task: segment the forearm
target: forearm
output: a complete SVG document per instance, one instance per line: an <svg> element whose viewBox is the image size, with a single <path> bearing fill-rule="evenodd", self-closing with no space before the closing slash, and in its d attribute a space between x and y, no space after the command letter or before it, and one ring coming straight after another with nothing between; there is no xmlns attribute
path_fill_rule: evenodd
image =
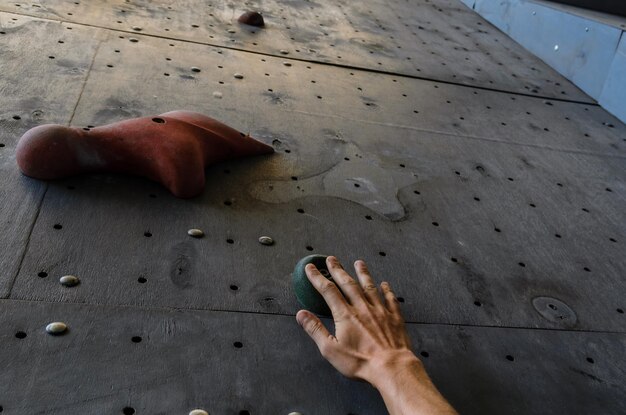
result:
<svg viewBox="0 0 626 415"><path fill-rule="evenodd" d="M390 415L456 415L457 413L447 402L432 383L419 359L413 355L404 357L399 361L388 364L378 374L372 383L381 394Z"/></svg>

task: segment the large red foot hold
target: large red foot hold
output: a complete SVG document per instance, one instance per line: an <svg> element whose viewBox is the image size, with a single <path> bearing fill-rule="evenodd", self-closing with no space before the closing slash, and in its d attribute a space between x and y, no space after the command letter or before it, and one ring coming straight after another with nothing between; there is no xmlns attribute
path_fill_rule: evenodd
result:
<svg viewBox="0 0 626 415"><path fill-rule="evenodd" d="M91 129L81 129L51 124L35 127L26 132L19 141L16 152L18 166L25 175L45 180L62 178L82 173L105 172L116 172L140 175L161 183L177 197L186 198L196 196L202 192L205 182L205 168L214 163L240 157L273 153L273 148L212 118L197 113L185 111L173 111L156 116L131 119Z"/></svg>

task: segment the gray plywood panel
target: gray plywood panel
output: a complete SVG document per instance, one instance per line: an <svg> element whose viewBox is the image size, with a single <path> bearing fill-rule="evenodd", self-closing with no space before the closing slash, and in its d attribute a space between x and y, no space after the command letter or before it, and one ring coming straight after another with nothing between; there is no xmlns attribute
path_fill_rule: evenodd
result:
<svg viewBox="0 0 626 415"><path fill-rule="evenodd" d="M382 2L279 1L267 0L239 4L220 2L215 4L202 1L71 2L56 0L43 2L23 3L8 2L0 6L3 10L124 31L215 45L279 56L285 53L294 58L363 68L534 95L591 102L590 98L568 81L457 0ZM240 26L235 19L247 9L259 10L264 14L267 25L265 29Z"/></svg>
<svg viewBox="0 0 626 415"><path fill-rule="evenodd" d="M347 413L369 415L385 413L375 390L367 385L345 379L320 357L314 345L290 316L265 316L237 313L102 307L89 305L48 304L2 300L0 317L5 323L0 331L3 346L0 356L1 365L0 404L6 413L86 414L122 413L123 408L132 408L136 414L184 414L199 406L212 414L286 414L295 410L305 414L335 415ZM416 351L442 391L463 414L554 414L623 413L626 409L626 392L623 386L625 334L619 334L424 325L409 325L409 332ZM52 320L65 322L69 327L69 333L58 337L47 335L43 327ZM19 331L26 335L20 339L14 335Z"/></svg>
<svg viewBox="0 0 626 415"><path fill-rule="evenodd" d="M289 275L297 259L312 252L335 254L348 261L364 258L380 278L388 278L405 299L407 319L422 322L558 328L624 330L623 315L615 311L623 307L623 244L626 239L623 179L625 172L623 159L551 150L391 127L292 114L289 124L269 119L260 120L252 133L280 148L277 155L218 165L208 170L206 191L193 200L177 200L158 185L137 177L95 175L51 183L23 267L12 293L13 298L96 303L150 305L294 314L297 309ZM531 302L540 295L559 298L575 310L577 321L553 322L540 317ZM78 274L84 282L72 291L59 286L56 279L63 274ZM199 240L188 237L187 228L202 228L208 236ZM275 237L276 245L268 248L256 242L261 234ZM43 270L50 278L36 277Z"/></svg>
<svg viewBox="0 0 626 415"><path fill-rule="evenodd" d="M559 150L615 155L625 155L626 126L599 107L521 96L414 79L399 77L297 61L144 36L129 37L112 33L110 39L100 47L75 116L75 124L96 125L129 117L181 107L203 112L218 118L237 116L246 120L239 128L251 129L262 119L276 119L285 124L292 114L302 113L312 116L333 116L340 120L392 126L536 146ZM234 78L235 73L243 74L243 79ZM214 97L215 91L222 95L220 100Z"/></svg>
<svg viewBox="0 0 626 415"><path fill-rule="evenodd" d="M14 149L20 136L31 127L47 123L68 123L81 91L97 42L91 38L96 30L76 27L72 32L61 24L7 13L0 13L0 88L2 99L0 106L0 224L0 297L7 297L13 279L16 274L46 186L44 183L27 179L20 174L15 165ZM56 53L62 53L64 57L56 59Z"/></svg>

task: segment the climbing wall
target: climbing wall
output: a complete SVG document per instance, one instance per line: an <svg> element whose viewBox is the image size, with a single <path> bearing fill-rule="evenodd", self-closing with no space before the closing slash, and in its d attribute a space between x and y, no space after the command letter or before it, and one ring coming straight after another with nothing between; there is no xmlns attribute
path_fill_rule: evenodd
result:
<svg viewBox="0 0 626 415"><path fill-rule="evenodd" d="M214 414L375 415L386 411L373 388L341 377L320 355L293 318L298 309L289 274L300 257L313 253L337 255L345 264L364 258L377 280L388 279L399 296L414 348L442 392L462 414L626 414L626 279L626 127L569 82L456 0L391 1L269 0L238 2L110 0L101 2L44 0L26 3L0 2L0 311L0 412L8 414L187 414L197 407ZM42 183L19 174L14 151L19 137L30 128L49 122L85 128L176 109L202 112L275 147L276 154L223 163L208 168L205 192L190 200L177 199L158 184L134 176L95 174ZM245 10L261 10L267 26L261 29L236 23ZM61 321L69 328L61 337L45 333L47 323ZM80 284L67 288L58 281L64 275L78 276ZM205 236L196 240L186 233L191 227L203 230ZM260 235L274 238L271 247L258 243Z"/></svg>

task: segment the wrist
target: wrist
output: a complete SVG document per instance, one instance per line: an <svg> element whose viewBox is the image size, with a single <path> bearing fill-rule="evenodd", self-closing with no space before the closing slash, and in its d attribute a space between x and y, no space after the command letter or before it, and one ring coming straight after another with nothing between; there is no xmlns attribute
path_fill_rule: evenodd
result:
<svg viewBox="0 0 626 415"><path fill-rule="evenodd" d="M382 353L376 356L370 361L368 375L362 377L380 391L385 388L390 387L392 383L400 381L402 382L411 379L419 379L427 376L422 363L412 351L408 349L403 349Z"/></svg>

